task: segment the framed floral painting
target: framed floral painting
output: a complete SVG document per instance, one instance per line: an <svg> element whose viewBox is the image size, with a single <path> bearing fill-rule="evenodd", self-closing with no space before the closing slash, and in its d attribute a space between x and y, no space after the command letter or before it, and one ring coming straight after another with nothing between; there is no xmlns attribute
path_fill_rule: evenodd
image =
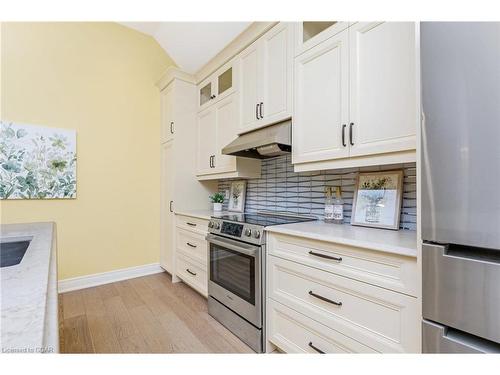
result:
<svg viewBox="0 0 500 375"><path fill-rule="evenodd" d="M238 212L244 212L245 207L245 203L246 191L247 182L243 180L239 181L233 181L231 184L230 196L228 210Z"/></svg>
<svg viewBox="0 0 500 375"><path fill-rule="evenodd" d="M0 199L67 199L76 198L76 131L71 130L20 124L10 122L0 121Z"/></svg>
<svg viewBox="0 0 500 375"><path fill-rule="evenodd" d="M400 211L402 196L402 192L403 170L397 170L395 171L371 172L366 172L359 173L357 180L354 194L351 224L355 225L398 230L399 228Z"/></svg>

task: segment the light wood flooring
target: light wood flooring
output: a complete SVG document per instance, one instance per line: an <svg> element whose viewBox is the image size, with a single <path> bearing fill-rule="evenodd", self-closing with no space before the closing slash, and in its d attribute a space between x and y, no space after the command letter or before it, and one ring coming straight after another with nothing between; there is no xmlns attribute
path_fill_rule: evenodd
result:
<svg viewBox="0 0 500 375"><path fill-rule="evenodd" d="M253 353L251 349L207 313L207 300L183 283L172 284L170 276L166 272L72 292L59 295L60 343L60 353Z"/></svg>

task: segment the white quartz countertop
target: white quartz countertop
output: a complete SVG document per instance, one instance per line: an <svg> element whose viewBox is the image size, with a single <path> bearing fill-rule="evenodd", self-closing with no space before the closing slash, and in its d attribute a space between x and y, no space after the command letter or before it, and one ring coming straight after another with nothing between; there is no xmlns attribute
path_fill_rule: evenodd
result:
<svg viewBox="0 0 500 375"><path fill-rule="evenodd" d="M185 210L175 211L175 215L180 215L198 218L209 220L213 216L221 215L227 213L226 211L218 211L216 212L212 210L204 209L206 210Z"/></svg>
<svg viewBox="0 0 500 375"><path fill-rule="evenodd" d="M1 268L1 320L0 324L2 353L17 352L37 353L57 351L59 347L47 347L53 343L54 333L47 333L47 327L53 326L52 319L48 314L57 314L57 310L53 311L54 297L57 301L57 278L56 259L54 242L55 234L55 223L28 223L26 224L4 224L0 226L0 236L2 242L11 242L27 240L31 241L21 262L17 265ZM47 339L47 335L51 336L51 339Z"/></svg>
<svg viewBox="0 0 500 375"><path fill-rule="evenodd" d="M395 231L375 228L360 227L344 224L341 225L329 223L322 221L305 222L272 226L266 228L267 232L284 234L317 240L347 245L412 257L417 257L417 237L416 232L404 230Z"/></svg>

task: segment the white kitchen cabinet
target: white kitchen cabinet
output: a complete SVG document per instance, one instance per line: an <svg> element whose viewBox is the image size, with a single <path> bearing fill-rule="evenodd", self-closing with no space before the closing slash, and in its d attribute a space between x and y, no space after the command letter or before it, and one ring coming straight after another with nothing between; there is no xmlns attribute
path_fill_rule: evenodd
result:
<svg viewBox="0 0 500 375"><path fill-rule="evenodd" d="M197 174L201 175L213 173L213 159L217 153L216 134L216 110L212 107L198 113L197 124L197 141L196 145L197 153Z"/></svg>
<svg viewBox="0 0 500 375"><path fill-rule="evenodd" d="M201 110L232 94L236 88L236 83L235 79L237 72L237 67L235 65L233 60L221 67L198 85L198 102L199 110Z"/></svg>
<svg viewBox="0 0 500 375"><path fill-rule="evenodd" d="M195 149L195 142L197 135L196 121L197 103L197 89L192 77L176 69L170 68L157 84L160 91L162 134L160 138L161 171L160 200L160 223L161 227L160 242L160 265L172 275L172 280L177 282L175 260L174 229L173 210L209 209L208 196L218 189L215 183L197 181L197 163ZM169 124L173 121L173 133L167 137L163 135L170 132L170 125L165 128L169 131L163 132L163 125Z"/></svg>
<svg viewBox="0 0 500 375"><path fill-rule="evenodd" d="M174 141L172 140L161 145L161 209L162 213L161 218L161 238L162 245L160 251L160 265L167 271L173 273L174 253L173 249L174 245L173 241L168 240L173 238L174 228L173 204L174 198L174 181L172 177L175 173Z"/></svg>
<svg viewBox="0 0 500 375"><path fill-rule="evenodd" d="M275 123L279 122L291 117L292 100L293 58L293 37L294 29L291 23L279 23L243 51L239 56L240 76L239 80L240 94L240 105L241 117L238 130L239 134Z"/></svg>
<svg viewBox="0 0 500 375"><path fill-rule="evenodd" d="M268 233L267 242L267 267L266 287L267 301L266 305L268 328L267 340L284 352L315 352L319 350L328 353L339 352L375 352L386 353L403 352L420 353L420 329L421 317L416 280L418 272L417 259L410 256L387 253L375 250L291 235Z"/></svg>
<svg viewBox="0 0 500 375"><path fill-rule="evenodd" d="M295 59L295 84L294 123L292 155L294 163L301 163L305 162L341 158L349 156L349 149L346 144L345 132L349 117L348 95L349 79L348 69L349 65L348 31L346 30L312 48Z"/></svg>
<svg viewBox="0 0 500 375"><path fill-rule="evenodd" d="M240 75L240 85L241 119L238 131L241 132L246 129L252 129L256 127L259 119L258 111L259 97L259 68L258 47L260 46L260 42L256 41L242 52L239 57Z"/></svg>
<svg viewBox="0 0 500 375"><path fill-rule="evenodd" d="M296 172L326 169L411 162L415 161L416 136L419 102L417 86L415 23L389 22L385 23L355 23L295 57L294 73L295 77L292 161Z"/></svg>
<svg viewBox="0 0 500 375"><path fill-rule="evenodd" d="M304 21L295 23L295 56L297 56L344 30L349 26L350 22L334 21Z"/></svg>
<svg viewBox="0 0 500 375"><path fill-rule="evenodd" d="M237 127L239 115L238 106L238 98L237 94L232 94L219 101L202 111L198 113L197 132L197 174L199 180L226 178L256 178L260 176L260 160L254 159L241 158L222 154L222 149L237 137Z"/></svg>
<svg viewBox="0 0 500 375"><path fill-rule="evenodd" d="M416 80L416 62L415 25L411 22L386 22L382 23L358 23L349 28L350 46L350 121L353 125L352 144L350 148L350 156L358 156L401 151L415 148L416 142L417 97Z"/></svg>
<svg viewBox="0 0 500 375"><path fill-rule="evenodd" d="M161 141L166 142L174 138L174 125L172 108L173 102L172 98L173 86L175 85L168 85L163 91L160 98L161 102Z"/></svg>
<svg viewBox="0 0 500 375"><path fill-rule="evenodd" d="M208 233L208 219L198 218L182 215L176 215L175 238L175 263L176 275L185 283L206 297L208 294L208 280L207 275L208 271L207 266L208 246L205 238Z"/></svg>

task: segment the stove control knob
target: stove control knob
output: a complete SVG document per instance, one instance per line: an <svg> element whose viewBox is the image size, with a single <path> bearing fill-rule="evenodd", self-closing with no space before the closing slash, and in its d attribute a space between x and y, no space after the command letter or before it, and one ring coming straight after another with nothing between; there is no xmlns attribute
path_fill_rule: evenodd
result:
<svg viewBox="0 0 500 375"><path fill-rule="evenodd" d="M218 230L220 228L220 224L217 222L214 223L214 228Z"/></svg>
<svg viewBox="0 0 500 375"><path fill-rule="evenodd" d="M250 237L252 233L251 229L247 228L245 231L245 235L248 237Z"/></svg>
<svg viewBox="0 0 500 375"><path fill-rule="evenodd" d="M260 234L261 235L259 230L255 230L253 233L253 237L257 239L260 238Z"/></svg>
<svg viewBox="0 0 500 375"><path fill-rule="evenodd" d="M214 222L213 221L209 221L208 226L209 228L213 228L214 226Z"/></svg>

